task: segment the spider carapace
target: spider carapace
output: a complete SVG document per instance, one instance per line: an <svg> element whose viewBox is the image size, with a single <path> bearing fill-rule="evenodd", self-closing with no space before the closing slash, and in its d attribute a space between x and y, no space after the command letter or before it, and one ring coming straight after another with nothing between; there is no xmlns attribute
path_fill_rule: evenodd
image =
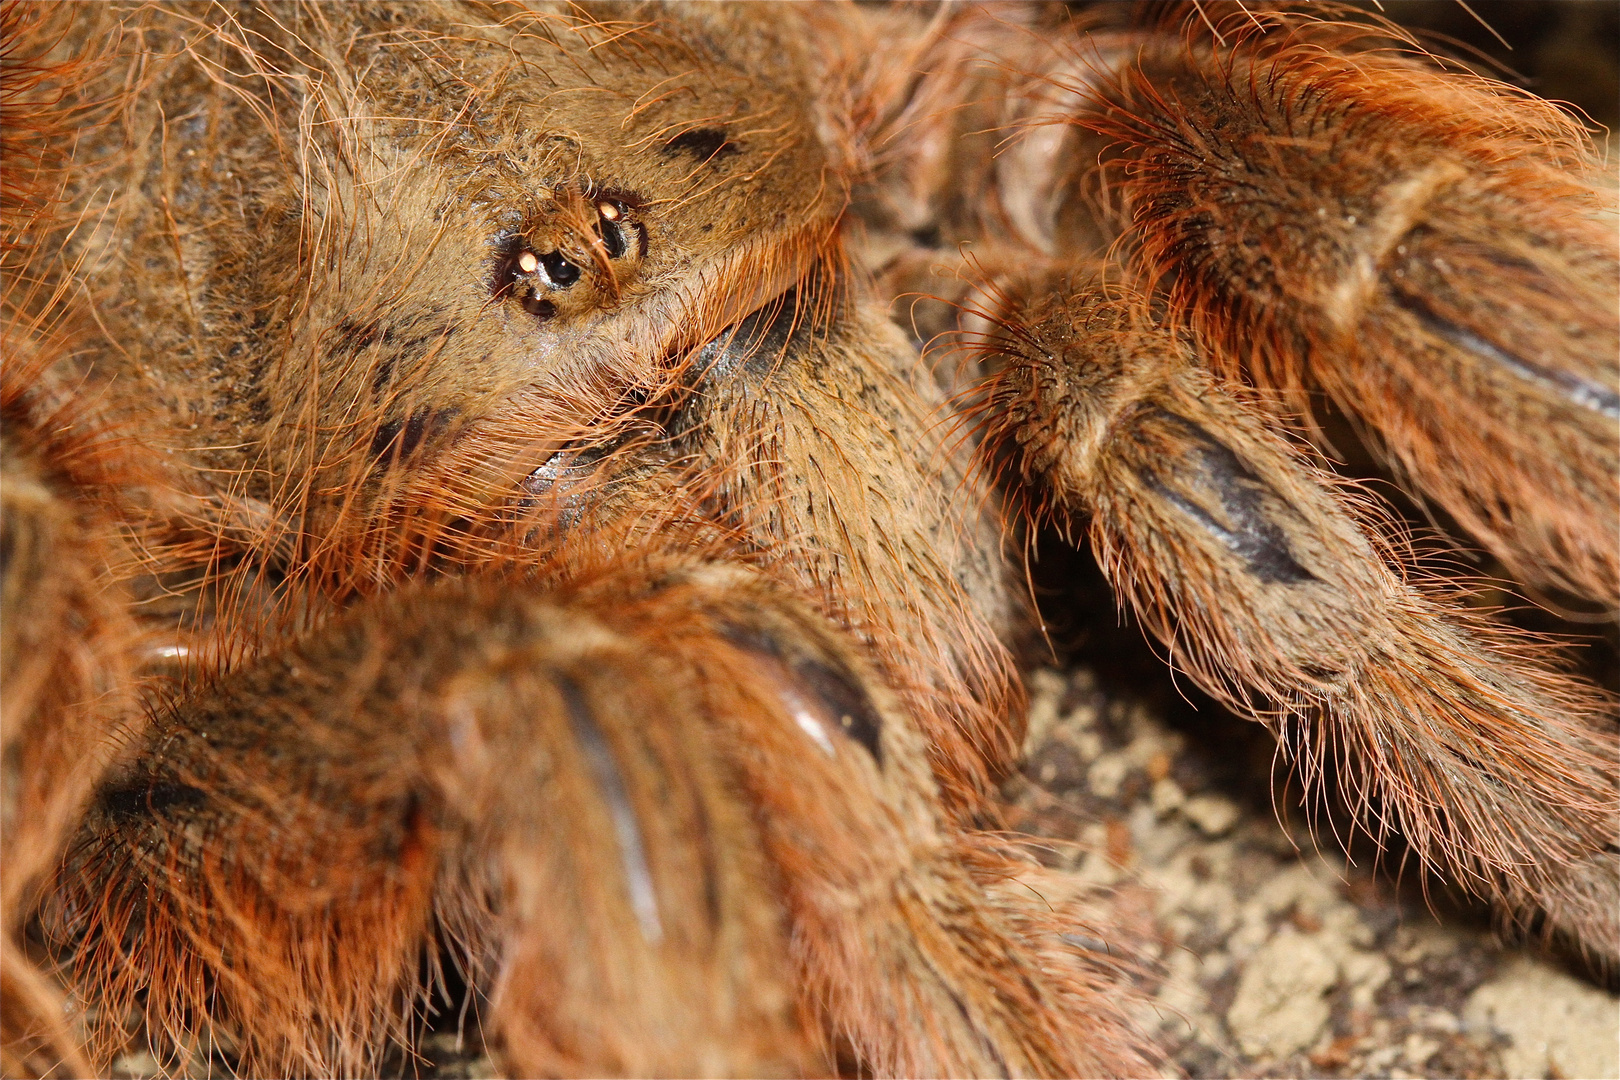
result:
<svg viewBox="0 0 1620 1080"><path fill-rule="evenodd" d="M1329 775L1364 828L1494 904L1508 926L1562 939L1603 964L1620 953L1614 703L1539 641L1482 612L1468 582L1433 575L1371 490L1331 472L1318 419L1329 400L1405 488L1531 590L1615 609L1620 437L1614 203L1583 128L1561 109L1428 54L1392 26L1355 11L1210 3L1093 20L1052 8L372 3L6 5L4 88L4 1070L18 1076L100 1069L133 1040L172 1073L366 1074L414 1037L435 988L455 972L498 1065L514 1075L1136 1075L1158 1066L1132 1021L1130 949L997 822L993 782L1015 757L1023 699L1015 656L1033 621L1018 552L1036 523L1090 546L1117 595L1178 669L1236 712L1267 723L1308 783Z"/></svg>

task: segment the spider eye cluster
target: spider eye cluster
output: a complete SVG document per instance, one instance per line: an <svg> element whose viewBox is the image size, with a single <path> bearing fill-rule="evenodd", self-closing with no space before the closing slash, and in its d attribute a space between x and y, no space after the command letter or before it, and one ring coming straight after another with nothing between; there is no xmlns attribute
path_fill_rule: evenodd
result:
<svg viewBox="0 0 1620 1080"><path fill-rule="evenodd" d="M498 299L512 299L537 319L548 322L566 310L598 306L603 293L616 299L621 286L633 275L647 249L647 231L626 198L605 194L590 197L589 206L594 218L588 238L576 232L552 237L549 242L536 240L522 234L510 234L497 244L501 251L492 281L492 293ZM590 297L576 297L579 292L590 292Z"/></svg>

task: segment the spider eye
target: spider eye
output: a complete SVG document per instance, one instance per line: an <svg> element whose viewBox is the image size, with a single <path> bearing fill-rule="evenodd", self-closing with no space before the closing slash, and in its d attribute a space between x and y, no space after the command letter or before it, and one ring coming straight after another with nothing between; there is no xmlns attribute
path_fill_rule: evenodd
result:
<svg viewBox="0 0 1620 1080"><path fill-rule="evenodd" d="M558 251L552 251L538 256L537 260L552 288L565 289L573 285L580 277L581 270Z"/></svg>
<svg viewBox="0 0 1620 1080"><path fill-rule="evenodd" d="M566 269L562 271L565 276L569 268L577 279L579 271L554 251L551 256L541 256L514 236L501 246L506 249L495 265L491 286L492 294L498 298L532 293L541 281L539 272L547 259L553 257L561 262ZM545 284L556 282L552 269L548 265Z"/></svg>
<svg viewBox="0 0 1620 1080"><path fill-rule="evenodd" d="M531 314L542 320L547 320L555 316L557 311L555 303L550 300L531 295L523 298L520 302L522 307Z"/></svg>
<svg viewBox="0 0 1620 1080"><path fill-rule="evenodd" d="M497 265L491 291L498 298L515 297L526 311L543 321L551 319L557 312L557 304L544 296L543 292L564 290L576 283L582 274L580 268L557 251L540 254L525 245L511 250Z"/></svg>
<svg viewBox="0 0 1620 1080"><path fill-rule="evenodd" d="M598 214L597 231L602 240L608 256L613 259L622 258L628 250L629 243L625 231L625 207L613 199L602 199L597 204Z"/></svg>

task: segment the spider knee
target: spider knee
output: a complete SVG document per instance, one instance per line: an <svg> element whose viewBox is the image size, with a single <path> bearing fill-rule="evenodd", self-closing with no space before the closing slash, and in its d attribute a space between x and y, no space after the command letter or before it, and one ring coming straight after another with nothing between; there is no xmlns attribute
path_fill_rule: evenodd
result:
<svg viewBox="0 0 1620 1080"><path fill-rule="evenodd" d="M777 636L761 628L733 625L722 628L722 636L755 659L758 667L766 677L796 724L828 758L837 755L829 732L838 732L864 747L880 770L885 762L882 715L859 679L830 658L819 658L796 646L787 645Z"/></svg>

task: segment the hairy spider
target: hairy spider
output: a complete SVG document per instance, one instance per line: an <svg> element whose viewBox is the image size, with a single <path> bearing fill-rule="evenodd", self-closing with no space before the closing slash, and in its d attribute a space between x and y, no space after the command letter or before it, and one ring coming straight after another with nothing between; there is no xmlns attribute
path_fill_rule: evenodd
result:
<svg viewBox="0 0 1620 1080"><path fill-rule="evenodd" d="M1582 127L1556 107L1432 58L1390 26L1349 12L1210 4L1091 30L1050 9L388 3L6 6L4 89L4 1071L16 1076L101 1068L134 1036L170 1071L365 1074L411 1037L437 985L463 979L497 1063L513 1074L1141 1074L1155 1062L1127 1014L1133 972L1080 899L1061 902L1021 839L998 831L992 780L1013 761L1024 703L1013 653L1030 622L1013 554L1033 521L1088 541L1117 593L1183 672L1233 709L1269 724L1308 783L1333 783L1365 828L1497 906L1506 925L1567 940L1602 963L1620 956L1614 703L1538 641L1477 610L1468 583L1425 574L1393 517L1317 452L1324 398L1350 419L1396 477L1531 587L1617 606L1620 384L1614 211Z"/></svg>

